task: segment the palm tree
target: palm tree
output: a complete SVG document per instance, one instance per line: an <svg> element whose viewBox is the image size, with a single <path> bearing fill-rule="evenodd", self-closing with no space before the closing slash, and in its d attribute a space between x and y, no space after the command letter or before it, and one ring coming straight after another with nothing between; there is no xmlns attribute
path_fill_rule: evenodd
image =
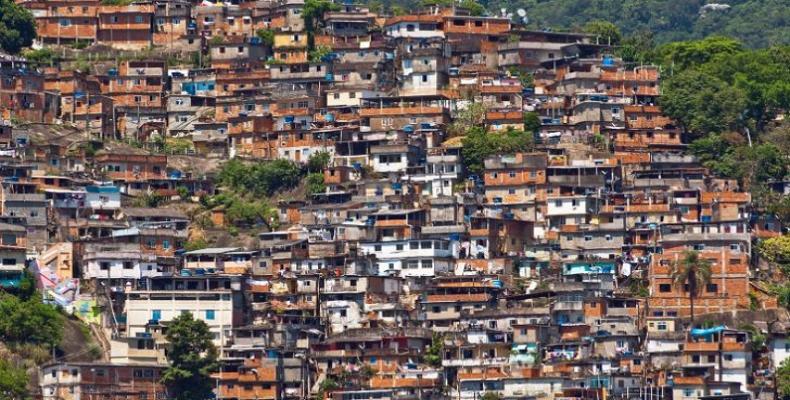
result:
<svg viewBox="0 0 790 400"><path fill-rule="evenodd" d="M671 274L674 285L687 285L689 294L691 318L692 325L694 321L694 298L696 297L698 288L706 286L711 280L712 271L711 264L708 260L702 259L697 251L687 250L682 253L682 258L674 263Z"/></svg>

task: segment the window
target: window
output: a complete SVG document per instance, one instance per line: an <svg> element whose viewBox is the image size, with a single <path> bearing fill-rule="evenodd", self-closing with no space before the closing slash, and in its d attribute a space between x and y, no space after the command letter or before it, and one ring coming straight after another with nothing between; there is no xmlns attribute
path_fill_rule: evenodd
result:
<svg viewBox="0 0 790 400"><path fill-rule="evenodd" d="M374 251L378 251L377 252L381 251L382 248L381 245L374 245Z"/></svg>
<svg viewBox="0 0 790 400"><path fill-rule="evenodd" d="M397 251L403 250L403 244L397 244L396 246L396 250L399 250Z"/></svg>
<svg viewBox="0 0 790 400"><path fill-rule="evenodd" d="M428 80L428 75L422 75L422 82L427 82Z"/></svg>
<svg viewBox="0 0 790 400"><path fill-rule="evenodd" d="M419 247L419 242L413 241L409 243L409 248L413 250L418 249Z"/></svg>
<svg viewBox="0 0 790 400"><path fill-rule="evenodd" d="M59 22L60 26L67 27L71 25L71 21L68 19L60 19Z"/></svg>
<svg viewBox="0 0 790 400"><path fill-rule="evenodd" d="M714 355L708 355L707 358L707 362L710 363L715 363L716 361L716 356Z"/></svg>
<svg viewBox="0 0 790 400"><path fill-rule="evenodd" d="M716 293L718 290L718 285L716 284L707 284L706 287L706 291L709 293Z"/></svg>
<svg viewBox="0 0 790 400"><path fill-rule="evenodd" d="M133 263L129 261L124 261L123 264L123 269L133 269Z"/></svg>
<svg viewBox="0 0 790 400"><path fill-rule="evenodd" d="M667 330L667 326L666 322L658 322L657 326L657 330L659 330L663 331Z"/></svg>
<svg viewBox="0 0 790 400"><path fill-rule="evenodd" d="M205 319L208 320L214 320L215 318L215 310L206 310L205 313Z"/></svg>
<svg viewBox="0 0 790 400"><path fill-rule="evenodd" d="M732 361L733 359L733 355L731 354L726 354L723 356L725 361Z"/></svg>
<svg viewBox="0 0 790 400"><path fill-rule="evenodd" d="M659 291L663 293L671 292L671 285L669 284L660 284L659 287Z"/></svg>
<svg viewBox="0 0 790 400"><path fill-rule="evenodd" d="M135 23L143 23L143 17L142 15L139 15L135 16Z"/></svg>
<svg viewBox="0 0 790 400"><path fill-rule="evenodd" d="M163 249L168 249L170 248L170 244L169 240L165 239L164 241L163 239L162 245Z"/></svg>
<svg viewBox="0 0 790 400"><path fill-rule="evenodd" d="M692 362L695 363L699 363L700 361L700 356L698 355L692 355Z"/></svg>
<svg viewBox="0 0 790 400"><path fill-rule="evenodd" d="M157 321L161 320L161 310L152 310L152 318L150 319Z"/></svg>
<svg viewBox="0 0 790 400"><path fill-rule="evenodd" d="M105 271L109 269L109 263L107 262L101 262L100 265L100 270Z"/></svg>
<svg viewBox="0 0 790 400"><path fill-rule="evenodd" d="M4 245L8 245L12 246L16 245L16 235L12 234L7 234L7 233L2 235L2 244Z"/></svg>

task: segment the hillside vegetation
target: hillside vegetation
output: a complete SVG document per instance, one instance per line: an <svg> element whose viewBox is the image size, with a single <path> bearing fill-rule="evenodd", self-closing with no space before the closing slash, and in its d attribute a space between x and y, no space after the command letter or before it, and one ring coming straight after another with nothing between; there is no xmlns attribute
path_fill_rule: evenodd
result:
<svg viewBox="0 0 790 400"><path fill-rule="evenodd" d="M674 41L700 39L713 35L733 37L751 48L760 48L783 44L790 44L790 10L787 0L638 0L477 0L491 15L499 15L502 8L514 14L521 7L527 12L530 29L551 29L555 31L584 31L584 26L593 21L610 21L616 24L625 37L650 35L657 45ZM378 11L383 10L395 13L404 13L417 7L422 3L444 3L449 0L367 0L369 6ZM474 0L463 0L461 6L468 6ZM715 4L704 8L706 4Z"/></svg>
<svg viewBox="0 0 790 400"><path fill-rule="evenodd" d="M702 6L712 2L708 0L587 0L489 0L488 8L493 11L504 7L512 12L521 7L527 11L531 28L563 30L580 30L586 23L596 20L610 21L616 24L627 37L639 32L652 32L657 43L703 38L712 35L724 35L738 39L749 47L767 47L773 45L790 43L790 9L786 0L720 0L716 4L729 5L728 9L723 8L702 10Z"/></svg>

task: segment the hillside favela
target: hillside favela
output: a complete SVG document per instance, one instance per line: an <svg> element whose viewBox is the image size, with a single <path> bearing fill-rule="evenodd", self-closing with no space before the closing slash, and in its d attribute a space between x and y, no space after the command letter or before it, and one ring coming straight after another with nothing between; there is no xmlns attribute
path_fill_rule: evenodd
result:
<svg viewBox="0 0 790 400"><path fill-rule="evenodd" d="M789 400L790 393L790 2L781 0L348 0L0 0L0 400Z"/></svg>

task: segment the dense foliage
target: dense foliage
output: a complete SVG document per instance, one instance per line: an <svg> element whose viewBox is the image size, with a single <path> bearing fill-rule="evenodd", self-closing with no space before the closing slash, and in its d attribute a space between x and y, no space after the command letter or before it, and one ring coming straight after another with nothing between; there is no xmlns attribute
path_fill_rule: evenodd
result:
<svg viewBox="0 0 790 400"><path fill-rule="evenodd" d="M617 25L626 37L645 31L654 32L657 44L681 40L699 39L716 34L733 37L754 48L782 44L790 44L790 25L786 24L790 16L790 8L785 0L730 0L725 3L731 5L730 9L714 10L701 8L709 1L703 0L670 1L665 0L489 0L487 9L495 11L504 6L511 12L523 7L528 13L530 28L583 31L584 26L591 21L610 21Z"/></svg>
<svg viewBox="0 0 790 400"><path fill-rule="evenodd" d="M690 153L698 156L704 165L717 175L737 179L744 189L752 189L758 206L769 207L762 195L761 184L784 179L788 172L787 160L790 155L790 141L787 124L778 124L774 119L790 107L790 45L757 50L745 49L741 43L728 38L711 37L700 41L670 43L650 51L652 57L665 71L660 102L664 112L677 121L685 129Z"/></svg>
<svg viewBox="0 0 790 400"><path fill-rule="evenodd" d="M484 159L495 154L504 154L528 151L533 147L534 141L533 134L518 130L509 129L504 132L487 132L485 128L476 126L469 129L462 141L463 145L462 154L466 171L470 174L480 175L484 170Z"/></svg>
<svg viewBox="0 0 790 400"><path fill-rule="evenodd" d="M17 4L12 0L0 0L0 49L10 53L17 53L24 47L31 45L36 35L36 30L34 18L30 12Z"/></svg>
<svg viewBox="0 0 790 400"><path fill-rule="evenodd" d="M229 188L238 193L247 193L257 196L269 196L280 190L292 188L298 184L302 175L300 167L291 161L283 159L251 163L247 164L237 159L233 159L224 164L218 175L218 183Z"/></svg>
<svg viewBox="0 0 790 400"><path fill-rule="evenodd" d="M11 361L4 359L0 359L0 399L23 399L27 398L27 391L28 377L24 369L15 366Z"/></svg>
<svg viewBox="0 0 790 400"><path fill-rule="evenodd" d="M218 368L217 360L218 354L212 340L212 334L204 321L195 319L191 313L184 313L174 319L168 326L166 337L169 344L169 350L167 354L170 365L164 373L162 379L163 383L167 385L170 398L181 400L199 400L213 398L213 384L209 374Z"/></svg>
<svg viewBox="0 0 790 400"><path fill-rule="evenodd" d="M785 399L790 397L790 359L785 359L781 364L777 370L777 391L781 397Z"/></svg>
<svg viewBox="0 0 790 400"><path fill-rule="evenodd" d="M7 343L28 343L44 345L56 345L60 342L63 333L64 317L53 305L44 304L38 296L32 296L26 300L20 299L19 297L7 294L0 294L0 314L4 318L0 318L0 340Z"/></svg>

